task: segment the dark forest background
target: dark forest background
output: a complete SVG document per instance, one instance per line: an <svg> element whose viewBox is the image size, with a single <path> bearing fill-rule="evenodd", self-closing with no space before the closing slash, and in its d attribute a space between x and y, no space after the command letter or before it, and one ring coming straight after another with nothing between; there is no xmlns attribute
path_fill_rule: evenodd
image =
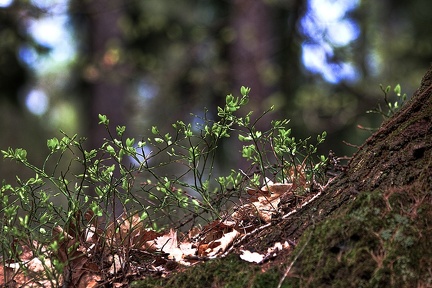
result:
<svg viewBox="0 0 432 288"><path fill-rule="evenodd" d="M215 117L216 106L222 105L227 94L239 95L241 85L252 88L249 109L257 116L271 106L276 108L260 125L265 130L271 119L290 118L294 136L303 138L327 131L327 141L321 147L321 154L327 154L330 149L340 156L350 155L356 150L344 141L359 146L372 132L358 127L377 128L383 119L380 115L365 113L380 104L384 105L380 83L384 86L400 84L404 93L411 95L432 60L432 16L432 2L428 0L397 1L303 0L237 0L227 1L191 0L87 0L39 1L16 0L0 2L0 148L21 147L28 150L31 163L42 163L47 154L46 139L60 135L60 129L71 135L77 133L88 138L87 147L98 147L107 135L104 127L98 125L98 113L107 114L113 126L126 124L128 136L139 139L149 134L148 129L157 124L161 132L177 119L193 123L201 121L194 115L203 116L205 106L209 110L208 117ZM228 167L236 167L240 148L227 141L219 160ZM0 179L14 179L17 172L12 164L1 161L0 166Z"/></svg>

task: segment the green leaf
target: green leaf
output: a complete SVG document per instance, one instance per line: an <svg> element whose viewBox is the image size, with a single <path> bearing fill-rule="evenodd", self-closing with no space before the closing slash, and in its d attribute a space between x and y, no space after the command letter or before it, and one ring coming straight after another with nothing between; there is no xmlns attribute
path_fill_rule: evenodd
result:
<svg viewBox="0 0 432 288"><path fill-rule="evenodd" d="M126 141L126 146L128 147L132 147L135 141L135 139L133 138L127 138Z"/></svg>
<svg viewBox="0 0 432 288"><path fill-rule="evenodd" d="M52 152L57 149L58 149L59 145L59 140L55 137L51 139L48 139L47 142L47 146Z"/></svg>
<svg viewBox="0 0 432 288"><path fill-rule="evenodd" d="M84 154L87 161L93 158L97 155L97 150L93 149L89 151L84 151Z"/></svg>
<svg viewBox="0 0 432 288"><path fill-rule="evenodd" d="M93 202L90 204L90 208L94 214L95 215L99 217L103 216L103 213L101 209L97 203Z"/></svg>
<svg viewBox="0 0 432 288"><path fill-rule="evenodd" d="M107 125L109 124L109 120L106 115L100 114L98 114L99 120L99 124Z"/></svg>
<svg viewBox="0 0 432 288"><path fill-rule="evenodd" d="M327 132L325 131L323 132L322 133L322 134L317 136L317 140L318 144L322 143L325 139L327 134Z"/></svg>
<svg viewBox="0 0 432 288"><path fill-rule="evenodd" d="M123 135L126 129L126 127L124 126L117 126L116 129L117 135L120 137Z"/></svg>
<svg viewBox="0 0 432 288"><path fill-rule="evenodd" d="M60 142L60 144L61 148L65 148L66 147L71 143L72 139L68 137L65 136L65 138L64 136Z"/></svg>
<svg viewBox="0 0 432 288"><path fill-rule="evenodd" d="M242 86L240 90L240 91L243 96L247 96L249 93L251 89L247 87L243 86Z"/></svg>
<svg viewBox="0 0 432 288"><path fill-rule="evenodd" d="M145 210L141 215L140 218L141 222L142 221L148 218L149 215L148 214Z"/></svg>
<svg viewBox="0 0 432 288"><path fill-rule="evenodd" d="M245 146L243 146L242 152L242 156L247 159L251 159L253 154L255 151L255 147L252 143L251 145Z"/></svg>
<svg viewBox="0 0 432 288"><path fill-rule="evenodd" d="M246 136L239 134L238 137L239 140L243 142L250 141L252 141L252 137L250 135Z"/></svg>
<svg viewBox="0 0 432 288"><path fill-rule="evenodd" d="M157 126L152 126L151 130L152 134L157 135L159 134L159 130L158 130Z"/></svg>
<svg viewBox="0 0 432 288"><path fill-rule="evenodd" d="M115 151L115 150L111 145L107 145L106 147L106 151L111 155L112 155L112 156L116 154Z"/></svg>
<svg viewBox="0 0 432 288"><path fill-rule="evenodd" d="M230 94L226 96L226 103L228 106L232 104L234 101L234 96L231 94Z"/></svg>
<svg viewBox="0 0 432 288"><path fill-rule="evenodd" d="M15 151L14 155L16 159L24 162L27 161L27 151L24 149L20 148L16 148Z"/></svg>
<svg viewBox="0 0 432 288"><path fill-rule="evenodd" d="M121 159L123 158L126 152L124 149L120 149L118 154L118 158Z"/></svg>
<svg viewBox="0 0 432 288"><path fill-rule="evenodd" d="M401 95L401 88L400 84L397 84L395 88L394 87L394 91L398 97L399 96Z"/></svg>

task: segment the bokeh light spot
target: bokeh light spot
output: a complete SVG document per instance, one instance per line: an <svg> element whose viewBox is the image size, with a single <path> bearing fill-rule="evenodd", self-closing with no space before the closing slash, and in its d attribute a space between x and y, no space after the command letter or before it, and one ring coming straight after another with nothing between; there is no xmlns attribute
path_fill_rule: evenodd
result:
<svg viewBox="0 0 432 288"><path fill-rule="evenodd" d="M27 95L25 100L25 104L28 110L32 113L36 115L41 115L45 114L48 108L49 101L47 95L41 90L31 90Z"/></svg>

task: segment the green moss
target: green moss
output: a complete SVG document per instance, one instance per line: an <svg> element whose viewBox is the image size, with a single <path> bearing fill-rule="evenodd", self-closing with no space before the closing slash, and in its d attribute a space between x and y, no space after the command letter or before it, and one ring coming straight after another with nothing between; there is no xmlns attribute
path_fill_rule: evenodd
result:
<svg viewBox="0 0 432 288"><path fill-rule="evenodd" d="M195 287L199 288L204 287L239 287L237 288L250 287L262 288L267 287L276 287L280 277L279 273L273 269L267 273L263 274L259 265L250 264L239 259L238 255L231 255L225 258L212 260L202 264L197 265L180 273L175 274L166 279L147 279L134 283L131 287L137 288L150 287L183 287L191 288Z"/></svg>
<svg viewBox="0 0 432 288"><path fill-rule="evenodd" d="M430 202L430 197L422 197L426 194L422 191L413 190L407 191L399 191L377 191L361 193L356 200L337 216L327 220L310 229L307 233L312 233L312 237L306 246L296 264L296 268L299 272L301 280L300 286L319 287L412 287L413 283L431 284L432 274L427 268L432 264L432 251L428 247L429 240L432 235L430 226L432 206ZM299 243L298 247L304 246L303 242ZM307 239L306 233L302 238Z"/></svg>
<svg viewBox="0 0 432 288"><path fill-rule="evenodd" d="M258 273L255 278L252 286L250 287L256 288L260 288L277 287L278 284L281 278L284 271L280 271L285 268L285 266L281 267L280 266L276 266L263 273ZM284 288L293 287L287 285L289 284L285 283L280 287Z"/></svg>

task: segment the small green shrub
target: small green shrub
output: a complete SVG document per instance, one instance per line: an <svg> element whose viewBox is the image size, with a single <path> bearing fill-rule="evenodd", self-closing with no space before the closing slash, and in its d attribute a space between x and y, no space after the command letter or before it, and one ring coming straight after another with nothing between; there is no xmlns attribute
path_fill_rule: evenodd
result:
<svg viewBox="0 0 432 288"><path fill-rule="evenodd" d="M161 132L157 126L151 127L150 136L139 140L125 137L126 126L118 126L114 132L108 128L109 120L106 115L99 115L99 123L107 128L107 138L101 147L87 151L84 147L85 138L63 134L63 138L52 138L47 141L48 155L42 167L35 166L27 160L27 152L22 148L2 150L3 157L20 163L34 172L36 176L25 180L17 176L15 185L3 182L0 192L0 230L0 246L3 263L20 262L18 258L23 252L24 247L31 250L33 257L50 257L52 267L45 269L49 275L43 275L55 284L76 255L77 242L69 241L67 237L83 242L90 233L98 232L100 239L115 238L124 228L123 224L128 223L131 234L137 218L148 227L156 231L168 227L190 225L224 217L226 209L233 205L233 199L240 199L245 187L261 187L266 176L275 182L293 182L312 183L322 176L321 172L327 160L325 156L316 157L317 146L325 140L326 133L319 134L314 144L310 139L296 139L288 128L289 120L272 121L269 131L260 131L255 127L265 113L253 120L251 112L239 117L239 110L247 104L250 88L241 87L241 97L227 96L225 106L217 108L218 121L209 119L206 112L197 127L180 121L173 123L171 132ZM250 163L250 169L244 171L232 168L226 176L216 175L215 164L221 142L228 137L236 137L241 144L239 153ZM127 249L127 237L123 237L119 243L112 239L110 249ZM308 193L308 188L304 185L301 193ZM176 171L170 175L164 171ZM99 242L94 245L106 245ZM124 211L121 216L118 211Z"/></svg>

